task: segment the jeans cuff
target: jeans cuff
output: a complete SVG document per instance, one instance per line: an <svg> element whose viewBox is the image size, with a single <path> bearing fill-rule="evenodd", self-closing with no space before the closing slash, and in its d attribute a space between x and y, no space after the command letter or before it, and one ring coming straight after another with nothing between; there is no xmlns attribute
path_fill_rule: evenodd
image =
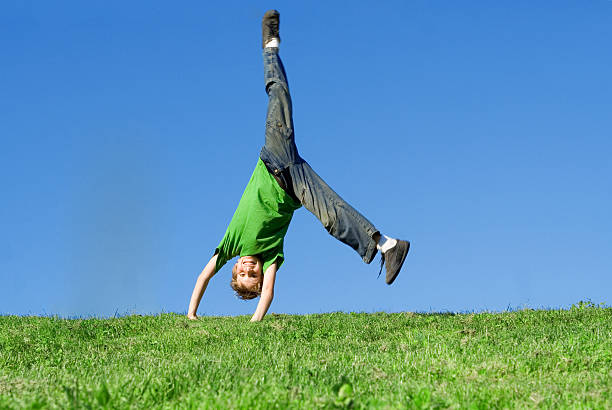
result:
<svg viewBox="0 0 612 410"><path fill-rule="evenodd" d="M363 261L367 264L370 264L373 260L377 253L376 241L373 238L374 235L380 231L376 230L375 230L370 233L369 234L370 240L368 244L368 246L365 253L363 257Z"/></svg>
<svg viewBox="0 0 612 410"><path fill-rule="evenodd" d="M264 48L263 51L264 55L267 54L278 54L279 52L279 47L266 47L268 48Z"/></svg>

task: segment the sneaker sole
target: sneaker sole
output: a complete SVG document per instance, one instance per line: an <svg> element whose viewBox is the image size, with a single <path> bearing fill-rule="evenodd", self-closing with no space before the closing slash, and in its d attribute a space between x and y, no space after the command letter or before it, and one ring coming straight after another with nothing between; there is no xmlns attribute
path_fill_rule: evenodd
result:
<svg viewBox="0 0 612 410"><path fill-rule="evenodd" d="M390 285L395 281L400 272L404 262L409 252L410 248L410 243L409 241L405 241L407 244L406 252L404 254L399 264L397 271L390 280L386 281L387 284Z"/></svg>

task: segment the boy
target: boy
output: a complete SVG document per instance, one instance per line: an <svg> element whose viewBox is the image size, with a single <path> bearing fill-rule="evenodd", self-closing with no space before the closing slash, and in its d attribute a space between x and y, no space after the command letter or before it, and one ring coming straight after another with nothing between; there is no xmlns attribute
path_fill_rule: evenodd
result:
<svg viewBox="0 0 612 410"><path fill-rule="evenodd" d="M386 268L386 283L390 285L396 278L408 252L411 243L381 235L373 225L332 190L298 153L294 138L292 118L292 105L284 68L279 55L279 13L275 10L270 10L263 16L262 27L265 88L269 98L266 126L265 144L261 151L259 160L224 236L214 254L197 279L191 298L187 317L195 320L198 306L210 279L230 258L241 256L233 267L231 285L241 299L250 299L261 296L251 321L260 321L266 313L273 299L276 273L284 261L283 242L294 211L302 206L309 210L319 219L330 234L357 251L365 263L370 263L379 249L382 254L382 261Z"/></svg>

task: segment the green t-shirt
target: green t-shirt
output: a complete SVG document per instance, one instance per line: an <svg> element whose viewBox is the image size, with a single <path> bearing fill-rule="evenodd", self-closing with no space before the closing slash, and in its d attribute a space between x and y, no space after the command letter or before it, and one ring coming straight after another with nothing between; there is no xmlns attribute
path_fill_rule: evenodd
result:
<svg viewBox="0 0 612 410"><path fill-rule="evenodd" d="M219 254L216 263L216 272L228 261L235 256L258 256L263 260L263 272L276 261L279 268L284 259L283 250L284 237L288 229L294 211L302 206L281 188L276 180L270 173L261 159L259 159L225 234L215 252Z"/></svg>

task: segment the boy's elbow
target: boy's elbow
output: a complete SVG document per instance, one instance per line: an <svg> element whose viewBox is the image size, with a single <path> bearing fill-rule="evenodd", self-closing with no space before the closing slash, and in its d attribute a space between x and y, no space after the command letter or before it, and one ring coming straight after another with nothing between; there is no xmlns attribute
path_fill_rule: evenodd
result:
<svg viewBox="0 0 612 410"><path fill-rule="evenodd" d="M271 301L274 297L274 289L269 289L271 290L265 290L262 292L262 296L263 296Z"/></svg>
<svg viewBox="0 0 612 410"><path fill-rule="evenodd" d="M274 283L263 283L263 285L261 288L261 294L264 295L270 295L270 297L273 297L274 293Z"/></svg>
<svg viewBox="0 0 612 410"><path fill-rule="evenodd" d="M272 300L274 296L274 288L272 287L268 287L264 286L261 291L260 295L260 299L269 300L267 301L272 301Z"/></svg>

